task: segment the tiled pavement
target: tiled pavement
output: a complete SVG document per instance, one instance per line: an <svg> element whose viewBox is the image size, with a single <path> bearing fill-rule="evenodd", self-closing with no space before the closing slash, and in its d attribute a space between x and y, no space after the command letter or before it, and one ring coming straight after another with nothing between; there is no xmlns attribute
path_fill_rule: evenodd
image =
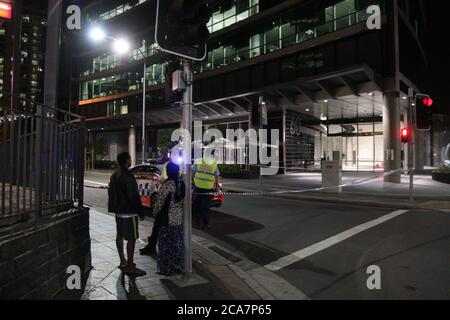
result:
<svg viewBox="0 0 450 320"><path fill-rule="evenodd" d="M120 261L117 253L115 241L116 231L114 217L100 212L96 212L90 214L90 230L92 243L91 247L93 268L87 281L82 300L166 300L175 299L170 294L161 281L164 277L156 274L156 258L139 256L139 249L146 245L139 239L136 246L135 261L138 267L146 271L147 275L139 278L133 279L122 274L118 267ZM149 221L140 222L139 231L141 239L145 239L149 235L152 225Z"/></svg>
<svg viewBox="0 0 450 320"><path fill-rule="evenodd" d="M147 272L146 276L134 279L123 275L118 268L119 260L115 245L116 229L114 216L91 209L90 214L90 225L92 264L93 268L86 283L81 300L192 300L238 300L307 299L306 295L279 276L248 260L235 251L230 251L214 241L205 238L201 235L193 235L193 245L194 273L189 279L179 278L168 278L156 274L157 266L155 258L139 255L139 249L146 245L145 241L139 240L136 247L135 260L137 266ZM146 239L150 233L153 225L150 221L146 220L139 224L140 239ZM215 251L220 249L221 255Z"/></svg>

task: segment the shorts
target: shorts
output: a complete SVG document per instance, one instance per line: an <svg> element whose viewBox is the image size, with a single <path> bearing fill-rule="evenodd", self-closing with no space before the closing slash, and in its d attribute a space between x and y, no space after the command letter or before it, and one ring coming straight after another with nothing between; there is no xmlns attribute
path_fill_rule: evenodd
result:
<svg viewBox="0 0 450 320"><path fill-rule="evenodd" d="M139 219L138 217L134 217L124 218L116 216L117 235L123 238L128 241L134 241L138 239L139 238L138 227Z"/></svg>

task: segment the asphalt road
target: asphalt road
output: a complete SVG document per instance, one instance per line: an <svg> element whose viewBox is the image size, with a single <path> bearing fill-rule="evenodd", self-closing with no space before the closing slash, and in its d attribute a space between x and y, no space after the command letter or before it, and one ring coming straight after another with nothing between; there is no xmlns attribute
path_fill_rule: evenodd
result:
<svg viewBox="0 0 450 320"><path fill-rule="evenodd" d="M221 244L242 254L251 260L272 270L301 290L312 299L450 299L450 214L433 212L417 211L394 212L390 210L295 201L282 199L229 196L222 208L214 210L212 218L213 227L207 235ZM86 203L102 211L106 210L107 190L90 189L86 188ZM368 290L367 281L370 276L367 272L368 266L377 266L381 272L380 277L381 290ZM85 185L97 186L108 182L108 176L100 174L87 174Z"/></svg>

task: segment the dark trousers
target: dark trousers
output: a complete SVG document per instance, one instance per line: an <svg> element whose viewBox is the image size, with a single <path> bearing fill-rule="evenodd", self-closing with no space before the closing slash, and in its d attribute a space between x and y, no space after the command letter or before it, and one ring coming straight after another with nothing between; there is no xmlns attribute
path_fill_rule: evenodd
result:
<svg viewBox="0 0 450 320"><path fill-rule="evenodd" d="M196 188L195 191L196 194L195 199L194 211L196 218L197 221L202 223L205 227L206 226L210 224L210 215L211 199L211 195L208 195L214 191L212 190L211 190Z"/></svg>
<svg viewBox="0 0 450 320"><path fill-rule="evenodd" d="M152 233L148 239L148 246L156 250L157 243L159 234L160 226L158 219L155 219L152 231Z"/></svg>

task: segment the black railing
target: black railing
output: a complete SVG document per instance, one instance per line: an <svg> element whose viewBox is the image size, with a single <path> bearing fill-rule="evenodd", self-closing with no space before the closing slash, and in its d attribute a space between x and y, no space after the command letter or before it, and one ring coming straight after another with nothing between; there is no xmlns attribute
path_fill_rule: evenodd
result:
<svg viewBox="0 0 450 320"><path fill-rule="evenodd" d="M84 118L74 114L29 100L16 97L3 100L14 107L0 105L0 226L8 225L31 219L38 219L45 216L83 206L84 145L85 133Z"/></svg>

